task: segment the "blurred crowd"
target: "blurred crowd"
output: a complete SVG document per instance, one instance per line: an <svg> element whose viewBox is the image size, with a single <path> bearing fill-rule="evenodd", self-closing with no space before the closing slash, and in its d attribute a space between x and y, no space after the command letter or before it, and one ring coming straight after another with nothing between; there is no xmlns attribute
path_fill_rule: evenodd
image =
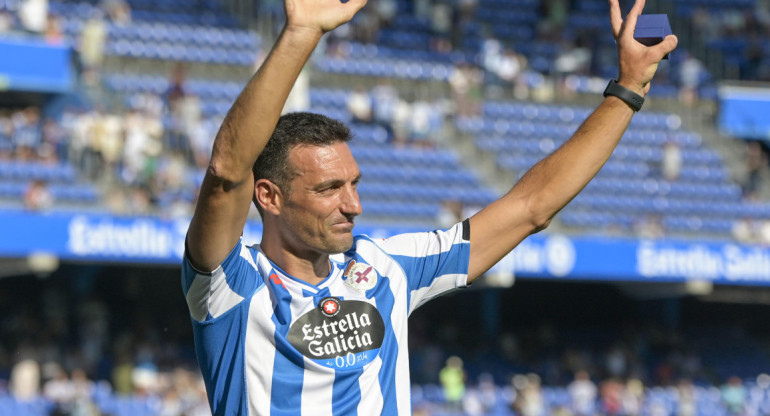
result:
<svg viewBox="0 0 770 416"><path fill-rule="evenodd" d="M97 184L104 190L103 204L116 214L160 214L174 217L189 215L222 115L203 110L204 104L190 89L181 63L168 76L168 88L163 94L137 93L121 98L118 106L68 107L56 114L47 114L38 107L0 109L0 160L19 160L73 164L85 180ZM374 139L395 145L436 146L449 133L447 117L480 115L482 100L503 90L520 99L546 100L555 93L542 82L546 75L558 81L557 89L575 90L570 75L596 75L609 60L595 29L568 30L568 18L576 6L576 1L540 2L535 38L559 46L549 65L530 61L511 43L484 35L478 45L467 45L468 34L477 35L473 19L480 5L477 0L421 0L412 3L407 13L430 24L430 50L449 59L454 65L448 80L451 97L415 92L408 97L386 78L371 86L350 85L344 111L332 109L330 116L341 116L356 126L381 128ZM324 54L344 57L351 49L349 44L377 42L381 34L394 26L399 4L394 0L380 0L374 7L367 8L352 22L329 35ZM51 41L61 38L58 18L48 14L45 0L1 0L0 6L8 28L46 35ZM84 78L99 85L99 72L106 35L103 17L97 14L84 24L77 45ZM745 177L740 179L747 201L765 198L761 190L767 187L767 147L758 141L748 144ZM695 100L705 67L685 51L673 74L662 69L663 83L679 84L684 101ZM711 28L713 37L741 33L737 26L754 28L748 32L759 35L766 29L766 11L752 17L745 13L731 12L718 17L722 23ZM734 237L743 242L768 242L769 224L748 217L735 224ZM304 70L293 90L285 111L300 111L310 109L310 69ZM661 172L666 179L676 179L682 162L681 150L671 142L665 146ZM51 207L54 202L41 181L31 182L25 196L26 206L35 209ZM113 0L100 3L103 15L116 24L131 24L129 3ZM661 219L651 215L634 225L636 235L655 238L665 234ZM280 22L282 3L278 1L265 1L259 7ZM48 23L30 28L26 15L34 14ZM474 59L453 53L478 48ZM760 12L767 2L761 1L756 3ZM734 22L740 18L747 21L741 26ZM697 10L693 18L703 15Z"/></svg>
<svg viewBox="0 0 770 416"><path fill-rule="evenodd" d="M569 415L696 415L696 407L707 403L727 409L725 415L763 415L770 387L770 376L763 374L767 360L760 340L737 326L729 328L700 324L696 331L665 329L659 324L628 325L615 332L607 322L598 323L605 329L596 332L585 326L575 327L563 322L519 328L503 327L492 343L478 342L476 328L464 328L461 334L453 317L433 321L420 315L412 325L410 341L414 411L416 415L518 415L522 416ZM157 275L136 281L137 272L125 276L104 270L105 276L93 276L87 267L35 283L15 281L0 287L0 334L0 409L6 396L20 403L44 402L52 415L110 415L117 406L133 404L143 410L137 414L170 415L209 415L204 384L195 363L191 331L181 295L160 302L147 300L153 287L161 298L169 298L168 290L177 290L177 284L149 283L165 276ZM739 356L743 365L735 366L731 356Z"/></svg>
<svg viewBox="0 0 770 416"><path fill-rule="evenodd" d="M202 379L194 360L191 339L183 339L189 333L189 323L181 322L185 317L182 309L167 314L174 317L172 325L163 322L168 318L152 315L158 311L138 297L136 282L133 292L130 287L115 285L112 290L124 291L110 302L110 296L83 288L90 272L80 268L76 289L63 282L66 278L60 277L50 284L5 284L0 291L1 306L0 337L0 398L10 395L18 402L29 403L43 399L49 412L44 414L88 416L114 413L119 401L141 403L146 410L140 414L168 415L210 415Z"/></svg>
<svg viewBox="0 0 770 416"><path fill-rule="evenodd" d="M573 379L565 385L557 387L543 385L540 376L534 373L513 375L507 385L496 384L489 373L480 374L475 382L467 382L460 358L452 356L442 370L441 392L445 400L438 402L425 399L426 394L434 386L415 386L413 392L419 398L414 408L415 415L425 415L439 414L474 416L493 415L543 416L549 415L558 416L620 415L633 416L643 414L658 416L694 416L706 413L706 407L712 414L739 415L756 415L765 414L766 410L762 401L754 398L764 396L770 389L770 376L764 373L747 382L738 377L730 377L721 384L713 386L696 386L690 379L684 378L667 387L645 385L642 381L636 378L623 379L611 378L597 380L584 370L576 372Z"/></svg>
<svg viewBox="0 0 770 416"><path fill-rule="evenodd" d="M175 122L178 118L165 116L168 107L161 97L148 94L140 98L137 105L123 114L97 109L89 110L83 109L65 110L60 119L42 118L39 108L31 107L0 114L0 160L15 160L48 164L70 164L76 167L83 181L93 183L105 190L103 202L109 211L119 214L159 214L163 209L168 216L181 216L189 214L200 177L191 175L204 170L207 163L212 141L220 120L208 119L182 124ZM29 193L40 193L41 182L33 182ZM50 208L50 204L32 204L31 208Z"/></svg>
<svg viewBox="0 0 770 416"><path fill-rule="evenodd" d="M739 415L760 415L769 411L770 376L762 371L765 354L757 342L734 328L718 330L714 335L735 338L726 345L703 347L697 336L690 337L655 326L625 329L614 336L590 335L590 330L571 330L540 325L535 331L540 340L525 339L528 331L501 334L497 350L488 346L458 348L452 343L447 344L444 336L413 348L412 361L415 403L415 414L429 415L441 410L453 415L504 415L513 414L527 416L560 415L672 415L691 416L705 414L706 407L714 414ZM730 349L739 344L744 365L728 367ZM565 339L580 338L585 345L577 346ZM455 351L457 355L447 357L449 351ZM564 330L571 335L558 335ZM447 328L438 331L446 334Z"/></svg>
<svg viewBox="0 0 770 416"><path fill-rule="evenodd" d="M711 8L701 5L696 5L689 13L689 20L692 25L692 33L698 37L703 43L712 47L722 46L732 41L738 41L732 45L732 51L725 49L726 53L735 54L739 60L725 63L732 67L729 75L736 76L744 80L770 81L770 61L766 59L765 47L770 33L770 3L765 0L755 0L752 8L738 7L731 7Z"/></svg>

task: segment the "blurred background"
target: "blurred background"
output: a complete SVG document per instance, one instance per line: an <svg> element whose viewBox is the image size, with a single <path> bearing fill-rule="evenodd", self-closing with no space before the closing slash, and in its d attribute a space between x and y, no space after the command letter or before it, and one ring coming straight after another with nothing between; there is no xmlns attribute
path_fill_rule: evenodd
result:
<svg viewBox="0 0 770 416"><path fill-rule="evenodd" d="M548 230L526 240L488 274L483 283L428 304L412 315L410 341L414 412L418 415L770 415L770 162L770 0L648 0L646 13L666 13L681 44L660 66L646 104L597 178L558 215ZM195 356L189 314L181 291L179 267L185 233L216 131L230 105L263 58L284 21L281 0L0 0L0 415L210 415ZM563 143L600 101L607 80L618 74L605 0L373 0L352 22L327 35L297 81L284 111L315 111L345 121L356 134L351 146L364 176L359 188L364 211L356 231L376 236L447 227L502 195L529 167ZM262 225L254 211L244 233L247 241L259 242ZM632 2L621 1L624 16Z"/></svg>

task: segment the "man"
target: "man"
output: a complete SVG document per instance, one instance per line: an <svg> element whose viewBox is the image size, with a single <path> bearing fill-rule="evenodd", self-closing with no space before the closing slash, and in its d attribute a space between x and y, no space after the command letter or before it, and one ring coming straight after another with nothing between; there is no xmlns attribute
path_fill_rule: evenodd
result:
<svg viewBox="0 0 770 416"><path fill-rule="evenodd" d="M391 415L411 413L407 342L407 316L422 303L446 291L472 283L527 236L546 227L553 216L585 186L607 160L628 125L662 57L676 47L676 37L670 36L657 46L645 47L631 37L645 0L638 0L624 23L617 0L610 0L612 29L618 44L620 75L610 94L565 145L533 167L505 196L464 221L444 231L399 235L380 241L353 235L354 218L362 212L356 188L361 175L347 144L348 128L332 119L304 113L278 117L294 81L322 35L351 19L367 0L286 0L287 23L267 59L234 103L217 136L188 234L182 281L194 328L197 357L206 383L210 405L215 414ZM239 240L252 200L263 217L262 243L248 248Z"/></svg>

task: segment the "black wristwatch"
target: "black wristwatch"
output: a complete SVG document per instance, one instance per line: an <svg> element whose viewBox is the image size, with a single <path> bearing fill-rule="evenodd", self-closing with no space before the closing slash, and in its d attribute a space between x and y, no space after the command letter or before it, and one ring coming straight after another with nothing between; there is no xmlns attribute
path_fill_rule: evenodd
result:
<svg viewBox="0 0 770 416"><path fill-rule="evenodd" d="M621 85L616 80L612 79L608 84L603 94L606 98L609 94L616 97L627 103L636 113L641 109L645 99L641 96L635 93L629 89Z"/></svg>

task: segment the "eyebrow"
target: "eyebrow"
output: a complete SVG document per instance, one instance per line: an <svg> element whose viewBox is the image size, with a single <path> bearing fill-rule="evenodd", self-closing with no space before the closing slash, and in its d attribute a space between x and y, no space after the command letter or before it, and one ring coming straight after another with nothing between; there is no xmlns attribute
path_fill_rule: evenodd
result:
<svg viewBox="0 0 770 416"><path fill-rule="evenodd" d="M322 189L339 184L344 184L346 181L342 179L331 179L326 181L325 181L318 184L313 187L314 190L318 190ZM350 182L354 183L358 183L362 178L362 174L360 173Z"/></svg>

